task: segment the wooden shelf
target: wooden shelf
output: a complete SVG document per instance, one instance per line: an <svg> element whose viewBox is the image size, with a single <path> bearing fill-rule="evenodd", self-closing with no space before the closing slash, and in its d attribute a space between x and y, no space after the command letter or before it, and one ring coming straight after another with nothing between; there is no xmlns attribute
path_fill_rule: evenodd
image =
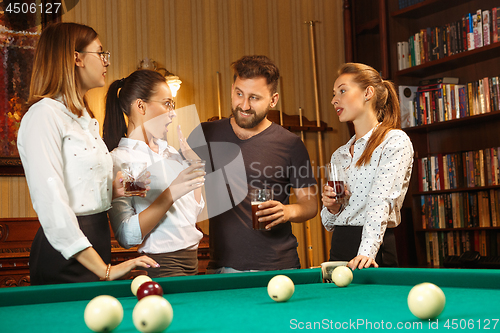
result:
<svg viewBox="0 0 500 333"><path fill-rule="evenodd" d="M495 111L493 112L465 117L441 122L436 122L431 124L405 128L403 129L407 134L428 133L433 131L437 131L450 128L465 126L470 126L468 125L500 119L500 111Z"/></svg>
<svg viewBox="0 0 500 333"><path fill-rule="evenodd" d="M500 51L500 42L498 42L493 44L472 50L459 53L437 60L425 63L421 65L412 67L396 72L396 77L424 77L445 72L451 70L499 57Z"/></svg>
<svg viewBox="0 0 500 333"><path fill-rule="evenodd" d="M419 18L433 14L468 2L472 0L427 0L416 4L393 12L392 11L390 15L395 18Z"/></svg>
<svg viewBox="0 0 500 333"><path fill-rule="evenodd" d="M498 6L497 1L491 0L429 0L398 10L398 1L390 0L389 22L391 31L390 36L391 75L396 85L416 85L420 79L447 76L459 77L461 85L484 78L499 75L500 43L496 43L472 50L459 53L402 70L397 72L397 43L418 30L458 20L465 14L478 9L486 10ZM493 112L403 129L411 138L415 151L415 162L419 157L441 154L449 154L464 151L475 151L500 145L500 137L497 132L500 125L500 111ZM412 210L411 222L414 233L415 252L418 266L425 266L428 259L426 255L426 233L437 231L441 232L458 231L462 233L485 231L488 237L499 232L500 227L448 228L440 228L424 229L422 225L422 216L420 196L445 195L452 193L475 193L500 189L500 185L453 189L423 192L419 190L418 168L414 168L410 187L406 196L404 206L410 206Z"/></svg>
<svg viewBox="0 0 500 333"><path fill-rule="evenodd" d="M24 176L24 170L22 166L21 161L19 157L1 157L0 160L0 176Z"/></svg>
<svg viewBox="0 0 500 333"><path fill-rule="evenodd" d="M447 231L467 231L486 230L500 230L500 227L472 227L468 228L464 227L465 228L441 228L415 229L416 232L432 232L436 231L440 232Z"/></svg>
<svg viewBox="0 0 500 333"><path fill-rule="evenodd" d="M431 191L419 192L412 193L412 196L430 195L434 195L450 193L463 192L473 192L484 191L492 189L496 189L500 188L500 185L492 185L488 186L482 186L467 188L459 188L443 190L435 190Z"/></svg>

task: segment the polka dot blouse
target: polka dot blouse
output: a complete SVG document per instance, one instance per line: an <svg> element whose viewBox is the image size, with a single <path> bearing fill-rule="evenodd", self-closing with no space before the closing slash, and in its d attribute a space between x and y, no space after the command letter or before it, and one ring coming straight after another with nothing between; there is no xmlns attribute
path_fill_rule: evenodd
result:
<svg viewBox="0 0 500 333"><path fill-rule="evenodd" d="M400 130L391 130L386 136L383 142L374 150L369 164L357 167L356 163L362 154L372 133L373 129L357 141L352 137L346 144L335 151L332 156L331 162L340 164L346 172L348 177L348 185L352 194L344 210L337 214L332 214L324 206L321 212L322 223L328 231L332 231L336 225L343 226L363 226L362 238L358 254L375 258L387 227L394 228L401 222L400 212L409 184L412 169L414 152L412 144L406 133ZM354 153L352 157L348 149L354 144Z"/></svg>

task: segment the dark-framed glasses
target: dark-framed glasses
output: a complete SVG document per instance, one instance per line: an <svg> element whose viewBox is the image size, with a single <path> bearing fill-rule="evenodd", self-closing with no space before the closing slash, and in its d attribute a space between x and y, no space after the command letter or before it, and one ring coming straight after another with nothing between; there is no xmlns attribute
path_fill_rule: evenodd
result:
<svg viewBox="0 0 500 333"><path fill-rule="evenodd" d="M102 62L104 66L109 65L110 63L110 52L108 51L102 51L98 52L92 51L78 51L76 52L83 53L94 53L99 55Z"/></svg>

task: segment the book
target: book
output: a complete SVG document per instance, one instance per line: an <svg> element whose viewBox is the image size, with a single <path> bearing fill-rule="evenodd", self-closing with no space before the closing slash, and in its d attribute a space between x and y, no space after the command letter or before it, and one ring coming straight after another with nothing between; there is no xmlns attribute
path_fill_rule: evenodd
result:
<svg viewBox="0 0 500 333"><path fill-rule="evenodd" d="M491 111L497 111L496 98L497 100L495 82L493 76L492 78L488 78L490 93L490 105Z"/></svg>
<svg viewBox="0 0 500 333"><path fill-rule="evenodd" d="M483 38L483 46L489 45L491 44L490 27L491 23L490 22L491 14L490 10L486 10L482 11L482 18Z"/></svg>
<svg viewBox="0 0 500 333"><path fill-rule="evenodd" d="M498 29L497 22L498 16L497 18L498 12L497 13L498 8L497 7L493 7L492 10L491 20L492 32L492 42L495 43L499 41L498 36Z"/></svg>
<svg viewBox="0 0 500 333"><path fill-rule="evenodd" d="M495 77L496 84L496 88L497 104L497 110L500 110L500 81L498 76Z"/></svg>
<svg viewBox="0 0 500 333"><path fill-rule="evenodd" d="M419 81L419 85L421 86L441 84L458 84L459 82L459 78L457 77L437 77L439 78L428 79Z"/></svg>
<svg viewBox="0 0 500 333"><path fill-rule="evenodd" d="M479 80L478 83L478 97L477 95L478 101L479 113L481 114L486 113L486 104L484 90L483 80Z"/></svg>
<svg viewBox="0 0 500 333"><path fill-rule="evenodd" d="M475 48L474 33L474 23L473 16L470 12L468 15L467 21L468 21L467 33L468 49L469 51L474 49ZM477 21L477 16L476 19Z"/></svg>
<svg viewBox="0 0 500 333"><path fill-rule="evenodd" d="M400 104L401 118L401 127L403 128L412 127L416 125L415 116L415 110L414 101L416 97L418 86L399 86L398 88Z"/></svg>
<svg viewBox="0 0 500 333"><path fill-rule="evenodd" d="M397 46L398 62L398 70L400 71L404 69L404 61L403 46L403 42L397 42Z"/></svg>
<svg viewBox="0 0 500 333"><path fill-rule="evenodd" d="M497 193L494 189L490 189L489 192L490 201L491 213L491 226L493 227L497 227L498 225L498 210L497 201L498 203L497 197Z"/></svg>
<svg viewBox="0 0 500 333"><path fill-rule="evenodd" d="M461 25L462 43L462 51L466 51L468 50L467 31L467 17L464 15L461 20Z"/></svg>
<svg viewBox="0 0 500 333"><path fill-rule="evenodd" d="M476 13L473 16L473 24L474 42L475 48L479 48L483 46L483 39L482 18L482 13L480 9L478 9Z"/></svg>
<svg viewBox="0 0 500 333"><path fill-rule="evenodd" d="M491 102L490 89L489 82L490 82L488 77L482 79L483 90L483 94L484 108L485 113L487 113L491 112Z"/></svg>

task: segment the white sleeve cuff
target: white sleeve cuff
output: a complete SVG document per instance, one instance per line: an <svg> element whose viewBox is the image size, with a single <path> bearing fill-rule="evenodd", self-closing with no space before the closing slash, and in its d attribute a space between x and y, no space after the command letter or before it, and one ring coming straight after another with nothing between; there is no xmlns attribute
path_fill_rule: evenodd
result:
<svg viewBox="0 0 500 333"><path fill-rule="evenodd" d="M333 214L325 207L324 206L321 212L321 219L322 223L327 231L333 231L334 227L334 223L339 215L340 215L340 210L338 214Z"/></svg>
<svg viewBox="0 0 500 333"><path fill-rule="evenodd" d="M64 249L61 253L66 260L67 258L67 260L71 258L76 254L84 250L89 247L92 247L92 245L85 236L81 238L77 240L77 241L67 248Z"/></svg>

